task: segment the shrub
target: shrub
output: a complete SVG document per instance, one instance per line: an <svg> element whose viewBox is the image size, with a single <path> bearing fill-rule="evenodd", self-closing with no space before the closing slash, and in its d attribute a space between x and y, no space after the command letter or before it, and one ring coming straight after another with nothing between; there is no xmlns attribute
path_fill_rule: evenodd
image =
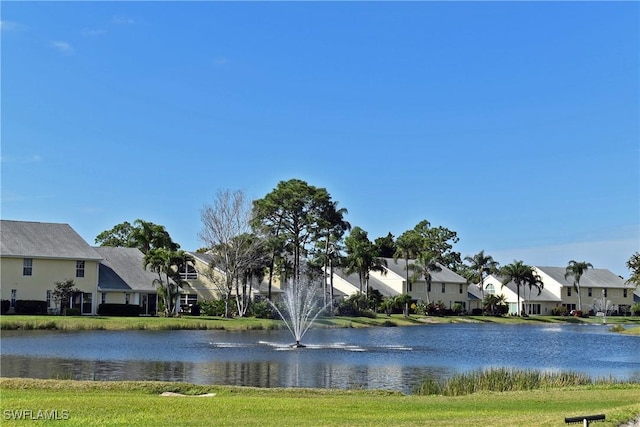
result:
<svg viewBox="0 0 640 427"><path fill-rule="evenodd" d="M201 309L201 313L207 316L224 316L225 312L225 302L222 300L211 299L213 300L205 300L200 302ZM230 309L233 310L234 305L232 300L230 303Z"/></svg>
<svg viewBox="0 0 640 427"><path fill-rule="evenodd" d="M263 301L257 301L253 303L250 307L250 314L257 318L268 319L274 319L277 315L277 314L271 305L265 300Z"/></svg>
<svg viewBox="0 0 640 427"><path fill-rule="evenodd" d="M552 315L557 316L566 316L570 313L569 312L567 308L563 306L557 306L559 307L554 307L552 310Z"/></svg>
<svg viewBox="0 0 640 427"><path fill-rule="evenodd" d="M465 310L461 303L457 303L453 305L452 309L454 313L454 314L458 315L463 314Z"/></svg>
<svg viewBox="0 0 640 427"><path fill-rule="evenodd" d="M10 307L10 301L8 300L1 300L0 303L0 314L5 314L9 311Z"/></svg>
<svg viewBox="0 0 640 427"><path fill-rule="evenodd" d="M631 311L633 315L638 316L640 316L640 303L636 303L631 307Z"/></svg>
<svg viewBox="0 0 640 427"><path fill-rule="evenodd" d="M17 300L15 310L17 314L27 314L31 315L38 314L47 314L47 305L46 301L36 300Z"/></svg>
<svg viewBox="0 0 640 427"><path fill-rule="evenodd" d="M141 307L137 305L131 304L100 304L98 307L98 315L109 316L134 317L139 316L141 311ZM69 316L69 312L67 309L67 313Z"/></svg>
<svg viewBox="0 0 640 427"><path fill-rule="evenodd" d="M67 308L65 311L65 315L68 316L80 316L81 314L80 309L78 308Z"/></svg>
<svg viewBox="0 0 640 427"><path fill-rule="evenodd" d="M201 311L200 309L200 305L198 304L193 304L190 309L190 315L195 316L200 316Z"/></svg>
<svg viewBox="0 0 640 427"><path fill-rule="evenodd" d="M483 310L482 308L474 308L473 310L472 308L471 314L474 316L478 316L482 315L484 311Z"/></svg>

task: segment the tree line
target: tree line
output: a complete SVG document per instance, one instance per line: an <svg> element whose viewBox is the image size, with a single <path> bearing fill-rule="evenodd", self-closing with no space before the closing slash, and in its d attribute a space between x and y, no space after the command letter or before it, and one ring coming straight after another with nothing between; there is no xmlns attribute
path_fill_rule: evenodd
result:
<svg viewBox="0 0 640 427"><path fill-rule="evenodd" d="M369 289L369 276L372 271L385 272L386 258L404 262L408 290L417 279L424 279L427 285L427 304L431 303L429 293L432 275L446 267L466 278L469 283L479 283L484 301L484 280L491 273L502 277L503 286L511 282L515 283L519 302L521 288L536 289L540 294L543 285L532 266L517 261L501 267L492 257L483 251L463 259L453 247L459 240L456 232L423 220L396 238L391 233L371 240L365 230L358 226L353 226L344 218L349 212L334 200L326 189L313 186L302 180L293 179L279 182L276 187L262 198L252 201L240 190L219 190L212 201L204 205L201 211L202 227L198 237L205 245L197 251L205 253L209 260L209 269L204 273L216 287L225 304L226 316L231 312L230 304L236 303L235 311L243 317L248 311L252 289L267 278L267 297L271 300L274 277L278 277L281 283L298 283L302 274L315 274L324 288L325 304L333 300L333 270L340 267L348 274L358 274L359 293L367 296ZM144 267L158 275L154 282L162 299L165 316L176 312L179 291L185 284L184 275L194 261L193 257L180 249L163 226L139 219L132 224L126 221L96 236L96 243L103 246L138 247L144 255ZM567 267L565 278L571 277L579 297L579 311L581 307L579 281L585 271L593 267L590 263L571 261ZM640 258L636 252L627 264L633 272L630 283L639 283Z"/></svg>

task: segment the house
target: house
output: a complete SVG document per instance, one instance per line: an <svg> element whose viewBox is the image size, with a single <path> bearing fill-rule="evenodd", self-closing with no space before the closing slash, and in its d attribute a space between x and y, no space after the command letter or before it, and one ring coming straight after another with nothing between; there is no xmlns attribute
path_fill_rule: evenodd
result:
<svg viewBox="0 0 640 427"><path fill-rule="evenodd" d="M550 315L555 308L564 307L569 311L578 309L578 296L573 284L573 277L564 278L566 267L534 266L534 270L539 276L543 284L540 294L536 288L530 289L526 286L520 286L520 298L518 302L518 291L515 283L510 282L503 286L501 277L494 275L490 275L484 279L484 295L491 294L503 295L508 303L510 314L517 314L519 305L520 310L528 314L535 314ZM607 269L600 269L590 268L582 275L580 282L582 310L586 312L593 311L598 311L598 300L603 299L609 301L614 310L620 313L628 313L634 298L632 285L626 284L624 280ZM481 300L481 293L477 284L468 285L469 293L476 303Z"/></svg>
<svg viewBox="0 0 640 427"><path fill-rule="evenodd" d="M580 295L582 302L582 311L597 311L597 300L603 299L618 307L617 311L621 313L628 313L633 302L634 285L626 284L625 280L606 269L590 268L580 278ZM545 289L549 290L562 299L562 305L569 310L578 309L579 297L573 285L573 277L565 278L565 267L534 267L544 283Z"/></svg>
<svg viewBox="0 0 640 427"><path fill-rule="evenodd" d="M464 309L468 306L467 283L465 279L444 266L440 265L441 271L431 273L431 287L427 286L423 276L419 276L407 283L406 277L405 261L401 260L396 261L392 258L383 258L386 263L383 273L376 271L369 272L368 286L379 291L385 297L391 297L404 294L409 294L413 300L418 301L442 302L446 308L450 308L459 303ZM352 295L360 291L360 285L358 273L348 274L343 270L335 269L333 283L335 289L347 295ZM409 265L413 264L415 260L409 260ZM410 270L409 277L413 274Z"/></svg>
<svg viewBox="0 0 640 427"><path fill-rule="evenodd" d="M371 272L370 276L382 281L389 286L393 288L396 294L409 294L415 301L432 302L442 302L444 307L452 309L454 305L459 304L466 310L468 306L467 280L443 265L438 264L441 270L431 272L431 283L429 287L422 275L418 275L412 280L413 271L409 271L409 282L406 281L407 275L406 264L404 260L395 260L392 258L383 258L386 262L386 275L378 272ZM409 269L416 262L413 260L409 260Z"/></svg>
<svg viewBox="0 0 640 427"><path fill-rule="evenodd" d="M47 309L51 312L55 311L57 305L52 296L56 282L72 279L78 291L70 301L71 307L80 309L82 314L96 314L96 304L99 267L102 256L67 224L23 221L0 220L0 299L11 301L9 312L14 311L18 300L35 300L46 301Z"/></svg>
<svg viewBox="0 0 640 427"><path fill-rule="evenodd" d="M181 306L189 306L199 301L204 300L219 299L224 289L224 285L222 288L214 281L219 280L221 284L224 279L224 273L218 269L210 267L213 260L212 256L205 252L188 252L194 259L194 266L188 266L188 272L181 271L181 276L186 282L181 291ZM268 277L264 276L259 283L251 283L250 297L253 299L257 297L268 297ZM281 294L278 278L275 276L272 284L272 296ZM235 288L231 294L235 297Z"/></svg>
<svg viewBox="0 0 640 427"><path fill-rule="evenodd" d="M553 309L561 305L562 301L560 296L548 289L546 283L539 294L537 288L533 287L530 289L525 285L521 285L519 291L521 312L532 315L544 314L551 315ZM488 275L484 281L484 296L491 295L503 295L509 308L508 313L514 315L518 313L518 290L516 285L512 280L503 286L503 278L496 275ZM482 298L479 285L473 284L468 286L481 301Z"/></svg>
<svg viewBox="0 0 640 427"><path fill-rule="evenodd" d="M98 283L97 288L101 304L135 304L141 306L141 315L156 315L158 303L157 289L154 285L154 280L158 279L157 273L144 269L144 255L138 248L112 247L101 246L93 248L102 258L99 267Z"/></svg>

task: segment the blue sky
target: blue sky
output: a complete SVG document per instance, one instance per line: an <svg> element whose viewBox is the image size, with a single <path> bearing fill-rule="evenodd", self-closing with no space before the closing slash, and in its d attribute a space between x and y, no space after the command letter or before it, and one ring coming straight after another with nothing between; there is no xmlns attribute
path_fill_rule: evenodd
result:
<svg viewBox="0 0 640 427"><path fill-rule="evenodd" d="M454 247L465 257L483 249L503 264L522 258L527 264L565 266L570 259L583 260L627 277L626 261L640 246L640 4L636 2L258 2L63 2L3 2L1 8L2 219L67 222L92 244L97 234L121 222L140 218L164 225L184 250L199 248L200 210L221 189L242 189L253 199L263 197L282 180L298 178L325 189L349 212L346 219L368 231L371 239L391 233L397 236L424 219L457 231L461 241Z"/></svg>

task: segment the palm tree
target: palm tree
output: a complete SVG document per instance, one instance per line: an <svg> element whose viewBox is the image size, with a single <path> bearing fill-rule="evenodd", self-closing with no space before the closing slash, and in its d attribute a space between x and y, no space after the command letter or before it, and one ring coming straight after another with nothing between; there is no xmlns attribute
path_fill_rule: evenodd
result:
<svg viewBox="0 0 640 427"><path fill-rule="evenodd" d="M347 256L345 261L347 274L358 273L360 287L359 291L363 294L363 288L367 293L369 276L370 271L377 271L386 275L386 260L375 256L376 251L370 240L368 239L367 232L359 227L354 227L349 235L345 240Z"/></svg>
<svg viewBox="0 0 640 427"><path fill-rule="evenodd" d="M469 263L469 268L475 272L472 280L477 280L480 286L482 299L484 299L484 281L485 275L496 273L498 269L498 262L493 259L491 255L485 255L484 250L482 250L472 257L468 256L463 259Z"/></svg>
<svg viewBox="0 0 640 427"><path fill-rule="evenodd" d="M429 291L432 281L432 272L438 272L442 271L442 268L438 261L437 255L429 251L426 251L419 253L414 263L408 266L413 272L411 280L414 280L421 276L425 279L425 285L427 304L430 303Z"/></svg>
<svg viewBox="0 0 640 427"><path fill-rule="evenodd" d="M418 237L413 229L406 231L396 239L396 251L393 256L394 262L401 258L405 260L406 281L407 287L410 283L409 270L409 259L414 256L415 256L418 251Z"/></svg>
<svg viewBox="0 0 640 427"><path fill-rule="evenodd" d="M158 294L163 298L164 304L164 312L167 317L173 315L177 308L177 301L179 297L179 290L186 282L180 277L180 271L187 271L187 265L194 262L194 257L181 250L173 251L163 248L151 249L144 257L143 262L145 270L148 268L152 271L158 274L158 278L153 280L153 285L158 286Z"/></svg>
<svg viewBox="0 0 640 427"><path fill-rule="evenodd" d="M532 288L536 288L538 291L537 295L540 295L544 287L544 283L539 275L532 269L532 273L531 277L528 277L526 284L529 289L529 316L531 313L531 302L530 300Z"/></svg>
<svg viewBox="0 0 640 427"><path fill-rule="evenodd" d="M532 281L535 274L533 267L526 265L521 261L514 261L513 263L503 266L500 270L500 274L503 278L502 287L512 281L515 283L517 290L517 315L521 316L520 297L520 287L529 283Z"/></svg>
<svg viewBox="0 0 640 427"><path fill-rule="evenodd" d="M573 277L573 285L578 295L578 311L582 311L581 298L580 285L579 283L582 276L589 268L593 268L593 264L586 262L578 262L574 260L570 260L566 268L564 278Z"/></svg>

